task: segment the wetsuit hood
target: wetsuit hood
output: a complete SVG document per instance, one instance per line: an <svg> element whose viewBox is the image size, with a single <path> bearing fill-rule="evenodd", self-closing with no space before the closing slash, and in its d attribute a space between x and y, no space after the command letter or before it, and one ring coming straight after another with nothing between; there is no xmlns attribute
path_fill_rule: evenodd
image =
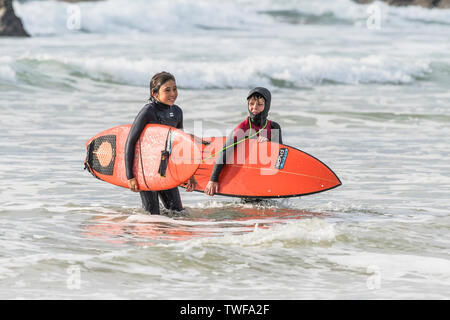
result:
<svg viewBox="0 0 450 320"><path fill-rule="evenodd" d="M265 123L267 119L270 108L271 102L271 94L269 90L263 87L257 87L253 89L248 93L247 100L254 94L256 93L261 95L265 100L265 105L264 110L260 113L256 115L252 114L249 109L249 118L252 122L261 127L264 126Z"/></svg>

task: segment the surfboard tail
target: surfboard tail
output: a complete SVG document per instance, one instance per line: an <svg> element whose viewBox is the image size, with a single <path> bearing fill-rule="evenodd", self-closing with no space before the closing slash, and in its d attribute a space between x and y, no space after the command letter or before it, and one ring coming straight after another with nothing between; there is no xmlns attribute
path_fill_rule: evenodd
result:
<svg viewBox="0 0 450 320"><path fill-rule="evenodd" d="M199 165L199 161L194 159L199 152L194 152L199 148L189 135L178 129L163 125L149 124L144 129L135 148L135 154L133 166L133 173L140 191L156 191L170 189L176 187L191 177ZM128 183L125 165L125 146L131 125L123 125L106 130L94 136L86 142L86 157L84 162L85 168L96 178L115 185L128 188Z"/></svg>
<svg viewBox="0 0 450 320"><path fill-rule="evenodd" d="M92 140L87 144L86 157L84 162L85 168L92 174L96 177L98 177L97 174L107 175L112 176L114 173L114 167L116 155L116 135L105 135L99 137Z"/></svg>

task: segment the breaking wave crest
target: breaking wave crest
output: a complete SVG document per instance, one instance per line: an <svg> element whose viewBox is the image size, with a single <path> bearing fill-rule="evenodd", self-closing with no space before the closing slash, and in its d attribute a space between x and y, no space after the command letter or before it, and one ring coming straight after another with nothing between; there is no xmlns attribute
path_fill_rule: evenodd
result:
<svg viewBox="0 0 450 320"><path fill-rule="evenodd" d="M246 88L262 84L269 86L293 88L297 87L327 84L350 84L348 85L377 83L384 84L408 84L426 78L432 71L429 62L424 60L408 61L388 57L381 55L372 55L360 58L328 57L316 55L310 55L297 57L277 56L261 56L254 58L245 58L239 61L223 62L207 62L153 59L136 59L121 57L70 57L47 55L27 55L16 60L12 58L0 60L0 81L11 81L21 76L15 69L21 64L27 64L27 71L41 80L47 71L52 73L46 76L55 76L55 65L58 67L56 71L73 77L89 79L102 82L115 83L137 86L147 86L150 75L162 70L173 70L180 87L194 89L221 88ZM45 65L53 67L45 69ZM36 67L35 74L31 71Z"/></svg>

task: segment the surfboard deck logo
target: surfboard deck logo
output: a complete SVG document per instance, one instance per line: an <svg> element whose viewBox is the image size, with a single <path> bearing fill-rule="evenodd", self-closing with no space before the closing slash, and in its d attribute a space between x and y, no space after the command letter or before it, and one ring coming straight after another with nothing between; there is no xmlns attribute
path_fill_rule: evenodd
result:
<svg viewBox="0 0 450 320"><path fill-rule="evenodd" d="M108 175L113 175L115 159L116 145L116 135L104 135L106 136L101 136L95 139L91 142L87 151L87 156L86 161L90 170L94 170L101 174Z"/></svg>
<svg viewBox="0 0 450 320"><path fill-rule="evenodd" d="M287 158L288 152L289 150L286 148L280 148L279 154L277 160L275 167L277 169L283 169Z"/></svg>

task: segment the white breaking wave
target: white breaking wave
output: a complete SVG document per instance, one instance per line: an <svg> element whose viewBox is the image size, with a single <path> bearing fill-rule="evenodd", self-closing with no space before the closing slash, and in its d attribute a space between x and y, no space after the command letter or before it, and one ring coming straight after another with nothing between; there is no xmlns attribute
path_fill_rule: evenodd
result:
<svg viewBox="0 0 450 320"><path fill-rule="evenodd" d="M428 282L448 282L450 279L450 263L448 259L424 256L404 254L387 254L366 252L368 253L352 253L352 255L329 255L327 259L342 266L353 269L366 269L368 273L375 273L382 274L383 281L399 281L406 278L426 277Z"/></svg>
<svg viewBox="0 0 450 320"><path fill-rule="evenodd" d="M23 3L15 3L16 12L22 19L27 30L32 34L61 34L79 31L94 33L101 33L158 32L170 30L180 32L187 31L193 28L235 28L256 23L261 23L261 18L253 8L246 8L229 2L219 1L152 0L154 1L140 0L127 1L123 0L109 0L96 2L82 2L74 4L54 1L31 1Z"/></svg>
<svg viewBox="0 0 450 320"><path fill-rule="evenodd" d="M276 245L288 245L293 243L318 244L329 244L335 241L336 233L333 225L321 219L316 218L293 221L286 223L275 224L266 229L255 227L254 231L239 235L227 234L220 237L206 237L189 240L183 244L183 250L189 250L196 247L202 247L206 245L212 245L219 244L223 245L250 246L255 246L266 245L271 246ZM178 244L172 244L177 246Z"/></svg>
<svg viewBox="0 0 450 320"><path fill-rule="evenodd" d="M251 29L260 30L266 28L272 28L278 24L284 24L290 22L274 18L273 14L277 15L277 11L288 16L304 15L317 17L316 23L321 24L321 17L332 16L339 20L359 26L364 26L366 21L370 14L367 10L371 6L376 6L380 15L383 28L422 26L432 23L450 25L450 10L432 10L416 6L406 7L392 7L380 1L371 4L360 5L350 0L317 1L301 0L252 0L240 1L198 0L194 1L178 0L167 1L163 0L135 0L131 1L119 0L113 0L94 2L67 3L57 1L40 1L14 2L15 11L22 19L27 30L33 35L62 34L76 32L102 33L109 34L137 32L145 33L167 31L174 31L181 33L200 28L206 29L211 28Z"/></svg>
<svg viewBox="0 0 450 320"><path fill-rule="evenodd" d="M360 58L334 57L328 57L316 55L310 55L298 57L275 56L262 56L235 61L221 62L206 62L157 59L136 59L121 57L65 57L45 54L23 56L22 59L34 59L38 61L56 61L63 64L71 71L76 70L84 76L95 80L140 86L147 86L151 75L162 70L173 72L180 87L195 89L216 88L246 88L257 85L294 86L316 85L329 82L333 83L350 84L385 83L407 84L427 75L431 70L429 61L420 60L408 60L389 57L382 55L372 55ZM6 65L5 70L10 67Z"/></svg>
<svg viewBox="0 0 450 320"><path fill-rule="evenodd" d="M14 69L12 68L11 64L13 60L12 58L8 57L0 57L0 82L16 82L16 73Z"/></svg>

